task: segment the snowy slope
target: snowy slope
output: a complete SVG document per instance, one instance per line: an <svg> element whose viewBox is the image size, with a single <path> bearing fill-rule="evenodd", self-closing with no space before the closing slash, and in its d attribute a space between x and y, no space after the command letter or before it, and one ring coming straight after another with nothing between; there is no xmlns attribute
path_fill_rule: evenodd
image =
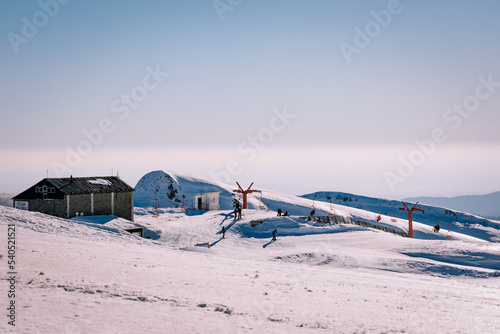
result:
<svg viewBox="0 0 500 334"><path fill-rule="evenodd" d="M500 224L496 221L487 219L471 214L419 203L417 207L424 210L424 214L418 211L413 213L413 220L427 227L432 227L439 221L442 231L440 232L452 235L460 234L467 235L489 241L491 236L492 241L500 242ZM394 223L390 220L394 218L398 221L404 221L406 225L408 213L399 209L403 206L401 202L397 201L378 198L374 198L346 193L338 192L315 192L317 193L307 194L301 197L318 201L330 202L371 212L374 220L379 210L384 220L389 220L389 224ZM426 238L420 234L416 234L415 237ZM411 207L416 203L405 203Z"/></svg>
<svg viewBox="0 0 500 334"><path fill-rule="evenodd" d="M300 197L283 194L263 189L261 193L248 194L248 208L253 209L268 209L275 212L281 208L283 212L287 211L293 216L308 216L314 204L317 216L326 216L334 214L339 217L352 218L391 228L397 231L408 232L408 226L407 215L402 216L400 210L401 202L365 197L342 193L324 192L307 195ZM155 171L145 175L136 185L135 201L136 207L154 207L156 198L159 198L159 206L163 208L171 208L180 207L184 196L184 200L188 207L194 207L192 196L209 191L221 191L220 200L220 206L222 210L231 210L233 206L233 199L235 195L232 191L237 186L209 180L194 176L171 172ZM467 239L471 237L487 241L500 241L500 224L477 216L429 206L424 206L425 214L415 213L413 221L414 237L426 239L444 239L448 237ZM438 215L443 230L438 234L434 233L432 228L437 223ZM376 220L379 203L382 207L381 212L381 219L378 223ZM393 222L392 209L399 216ZM257 183L251 189L259 189Z"/></svg>
<svg viewBox="0 0 500 334"><path fill-rule="evenodd" d="M143 208L137 208L136 222L162 231L159 240L142 239L95 222L67 220L0 206L0 238L5 242L8 224L15 224L17 246L17 333L288 333L432 333L498 333L500 329L500 249L497 243L409 239L352 225L324 225L303 221L296 217L279 218L272 212L246 209L242 220L234 222L230 210L185 213L178 209L165 209L156 219ZM270 242L269 233L274 227L281 231L276 242ZM6 248L1 248L0 267L6 268ZM11 332L4 318L0 325L0 332ZM228 227L226 239L221 239L220 226ZM7 280L0 280L0 291L7 291ZM253 229L248 223L255 220L264 221ZM6 306L6 295L2 294L0 302Z"/></svg>
<svg viewBox="0 0 500 334"><path fill-rule="evenodd" d="M379 199L342 200L343 205L320 201L317 193L315 200L263 190L262 195L249 195L249 210L244 210L242 220L234 220L232 209L232 185L220 184L192 176L158 171L146 174L136 186L139 204L135 209L135 225L144 226L153 237L144 240L121 230L133 223L113 216L97 216L68 220L0 206L0 244L6 244L8 223L16 227L17 317L16 332L25 333L308 333L456 333L500 333L500 245L487 242L480 231L498 235L498 227L481 225L481 219L473 226L452 232L453 239L446 238L447 233L432 233L432 219L420 218L414 222L415 240L352 224L328 224L302 219L314 205L317 215L343 217L375 223L374 205L378 209ZM174 208L189 196L213 190L221 192L223 210L206 212L201 210ZM407 231L408 222L399 216L395 222L384 212L396 205L390 202L382 208L381 225ZM163 195L159 216L153 216L151 204L140 204ZM8 257L4 246L0 251L0 265L5 271ZM291 213L290 217L276 217L278 207ZM4 320L0 325L0 333L13 331ZM4 278L0 283L0 291L8 291L8 283ZM276 229L279 239L273 243L270 235ZM7 306L8 300L3 292L0 302ZM426 207L432 214L444 209ZM261 199L269 211L260 209ZM222 226L226 228L226 238L222 238ZM465 214L455 213L457 217L470 217ZM348 206L353 202L361 207Z"/></svg>

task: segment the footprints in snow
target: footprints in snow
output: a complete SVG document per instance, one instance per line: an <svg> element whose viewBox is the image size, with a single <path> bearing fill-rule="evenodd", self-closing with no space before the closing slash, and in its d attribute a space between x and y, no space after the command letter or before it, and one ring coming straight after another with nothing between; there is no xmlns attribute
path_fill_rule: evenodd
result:
<svg viewBox="0 0 500 334"><path fill-rule="evenodd" d="M222 313L230 315L233 314L233 310L224 305L218 305L214 306L211 306L214 308L214 312L222 312ZM201 308L206 308L209 306L205 303L200 304L196 305Z"/></svg>

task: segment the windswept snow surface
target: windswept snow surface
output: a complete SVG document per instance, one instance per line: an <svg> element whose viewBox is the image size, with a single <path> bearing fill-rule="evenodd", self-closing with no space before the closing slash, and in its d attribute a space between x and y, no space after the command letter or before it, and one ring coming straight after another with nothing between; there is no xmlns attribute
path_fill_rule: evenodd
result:
<svg viewBox="0 0 500 334"><path fill-rule="evenodd" d="M500 243L486 241L489 235L498 236L498 223L471 216L471 225L448 233L444 225L441 233L432 232L432 219L418 217L414 222L415 240L351 224L331 224L304 220L313 204L319 217L332 214L347 221L354 219L393 228L397 231L408 231L408 221L400 217L395 220L382 210L381 222L376 222L373 208L380 200L372 199L360 206L331 204L323 200L285 195L270 191L249 195L249 210L244 210L242 220L235 220L232 208L234 186L186 175L157 171L145 175L136 186L135 223L113 216L86 216L68 220L0 206L0 239L2 245L7 243L7 225L16 225L16 327L9 326L6 317L0 324L0 332L41 333L389 333L500 333ZM185 210L194 195L220 190L221 211ZM8 304L7 248L0 249L1 280L0 285L0 302L5 311ZM143 226L149 239L138 238L121 229ZM276 217L278 207L290 213L290 217ZM457 226L467 214L455 213ZM157 198L159 202L158 216L152 216ZM278 241L271 241L272 230L277 230ZM443 209L426 208L427 212L436 213ZM222 226L226 228L226 238L222 238Z"/></svg>
<svg viewBox="0 0 500 334"><path fill-rule="evenodd" d="M0 332L39 333L367 333L500 333L500 245L475 239L451 240L410 239L353 225L334 225L309 222L296 217L276 217L276 213L259 210L244 210L242 220L234 221L231 210L207 212L192 210L162 209L157 219L145 208L136 208L136 223L159 232L158 240L142 239L112 227L113 219L85 217L85 221L67 220L0 206L0 237L2 245L6 244L8 223L16 227L16 328L9 327L6 316L0 322ZM2 310L7 308L8 282L3 274L0 284ZM3 273L7 273L7 249L2 246L0 264ZM272 242L270 236L273 229L278 229L278 241ZM221 238L221 227L226 226L226 239Z"/></svg>

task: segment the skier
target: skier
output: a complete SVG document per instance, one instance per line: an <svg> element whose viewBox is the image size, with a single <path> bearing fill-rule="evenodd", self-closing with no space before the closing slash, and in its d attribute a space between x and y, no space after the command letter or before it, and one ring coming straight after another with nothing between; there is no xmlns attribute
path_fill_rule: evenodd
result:
<svg viewBox="0 0 500 334"><path fill-rule="evenodd" d="M440 226L438 222L434 227L434 232L438 233L440 229Z"/></svg>
<svg viewBox="0 0 500 334"><path fill-rule="evenodd" d="M223 234L222 238L225 238L225 233L226 231L224 225L222 228L222 236Z"/></svg>
<svg viewBox="0 0 500 334"><path fill-rule="evenodd" d="M316 212L314 208L310 211L310 216L313 217L315 216L315 212Z"/></svg>
<svg viewBox="0 0 500 334"><path fill-rule="evenodd" d="M289 211L285 211L284 216L289 216L291 215L287 212Z"/></svg>
<svg viewBox="0 0 500 334"><path fill-rule="evenodd" d="M379 215L378 214L376 221L379 222L381 220L381 216Z"/></svg>
<svg viewBox="0 0 500 334"><path fill-rule="evenodd" d="M239 208L236 208L235 206L234 211L234 219L235 221L238 217Z"/></svg>
<svg viewBox="0 0 500 334"><path fill-rule="evenodd" d="M278 240L276 238L277 229L276 229L272 231L272 240L274 241Z"/></svg>
<svg viewBox="0 0 500 334"><path fill-rule="evenodd" d="M240 207L238 207L237 211L238 209L238 218L241 219L242 219L242 208Z"/></svg>
<svg viewBox="0 0 500 334"><path fill-rule="evenodd" d="M282 210L280 207L277 211L277 216L281 216L282 214Z"/></svg>

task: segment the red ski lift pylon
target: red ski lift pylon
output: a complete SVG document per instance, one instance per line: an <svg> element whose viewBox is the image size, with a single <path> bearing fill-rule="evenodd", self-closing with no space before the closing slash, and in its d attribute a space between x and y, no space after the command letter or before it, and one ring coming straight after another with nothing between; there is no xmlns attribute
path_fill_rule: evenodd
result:
<svg viewBox="0 0 500 334"><path fill-rule="evenodd" d="M406 211L408 212L409 232L409 238L413 238L412 218L412 216L413 212L418 211L424 212L424 210L417 208L416 207L418 203L418 202L410 209L408 208L404 202L401 203L404 205L404 208L400 208L400 210Z"/></svg>
<svg viewBox="0 0 500 334"><path fill-rule="evenodd" d="M261 192L260 190L252 190L250 189L254 183L253 181L248 188L249 189L244 190L238 182L235 183L238 185L239 189L232 190L234 191L232 192L240 193L242 194L243 200L243 209L247 209L247 194L249 193L258 192L262 193Z"/></svg>

